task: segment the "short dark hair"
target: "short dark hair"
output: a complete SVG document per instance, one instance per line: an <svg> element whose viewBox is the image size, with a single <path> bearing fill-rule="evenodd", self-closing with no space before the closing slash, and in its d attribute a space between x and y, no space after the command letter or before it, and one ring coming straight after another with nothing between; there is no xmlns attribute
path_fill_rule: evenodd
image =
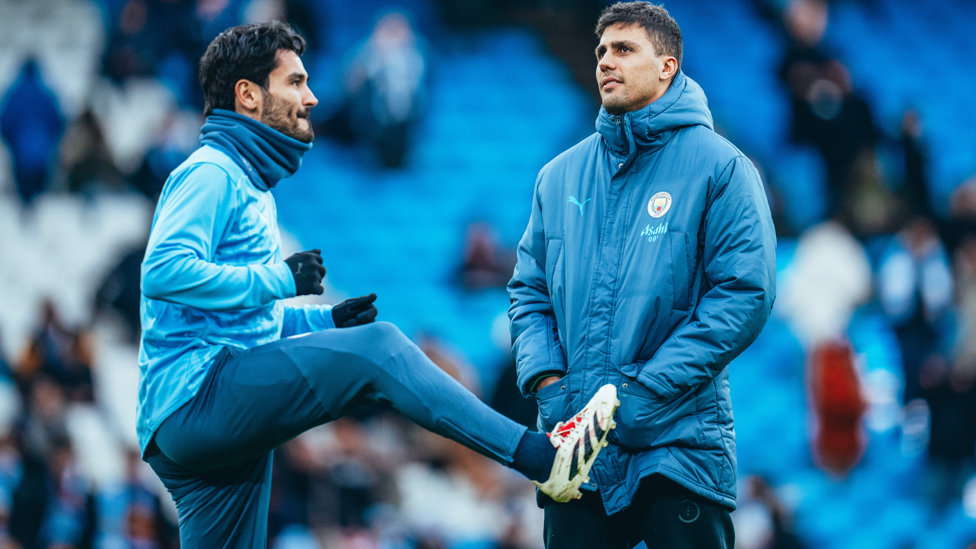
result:
<svg viewBox="0 0 976 549"><path fill-rule="evenodd" d="M597 23L595 31L597 37L601 37L608 27L619 24L627 26L636 24L643 28L654 47L658 55L667 55L675 57L679 68L682 62L683 46L680 28L677 23L662 5L656 5L646 1L637 1L633 2L618 2L604 9Z"/></svg>
<svg viewBox="0 0 976 549"><path fill-rule="evenodd" d="M200 61L199 74L205 100L204 115L208 117L215 108L235 110L235 84L242 79L251 81L266 90L269 84L269 75L277 66L277 51L290 50L301 56L307 47L304 39L286 23L271 20L271 22L235 26L220 33L210 44Z"/></svg>

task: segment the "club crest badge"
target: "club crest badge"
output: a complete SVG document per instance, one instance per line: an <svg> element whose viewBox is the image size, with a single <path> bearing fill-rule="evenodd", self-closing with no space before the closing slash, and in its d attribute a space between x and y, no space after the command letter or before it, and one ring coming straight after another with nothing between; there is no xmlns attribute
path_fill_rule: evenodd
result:
<svg viewBox="0 0 976 549"><path fill-rule="evenodd" d="M672 196L667 192L658 192L649 200L647 208L649 215L654 218L659 218L665 215L669 210L672 204Z"/></svg>

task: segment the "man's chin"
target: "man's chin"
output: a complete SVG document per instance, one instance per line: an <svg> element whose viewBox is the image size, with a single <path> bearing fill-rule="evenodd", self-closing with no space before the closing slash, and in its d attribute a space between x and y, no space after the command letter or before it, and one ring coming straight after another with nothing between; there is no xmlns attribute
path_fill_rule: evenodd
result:
<svg viewBox="0 0 976 549"><path fill-rule="evenodd" d="M304 130L300 130L289 136L295 139L304 143L311 143L314 139L314 132L311 127Z"/></svg>
<svg viewBox="0 0 976 549"><path fill-rule="evenodd" d="M290 136L305 143L311 143L314 139L314 131L310 120L306 118L301 118L294 129L294 135Z"/></svg>
<svg viewBox="0 0 976 549"><path fill-rule="evenodd" d="M294 126L286 127L282 127L278 125L265 122L265 124L283 134L304 143L311 143L314 139L314 130L309 120L305 119L304 125L300 122Z"/></svg>
<svg viewBox="0 0 976 549"><path fill-rule="evenodd" d="M604 100L603 105L604 109L610 114L615 115L621 115L627 112L626 107L622 105L615 101L608 101Z"/></svg>

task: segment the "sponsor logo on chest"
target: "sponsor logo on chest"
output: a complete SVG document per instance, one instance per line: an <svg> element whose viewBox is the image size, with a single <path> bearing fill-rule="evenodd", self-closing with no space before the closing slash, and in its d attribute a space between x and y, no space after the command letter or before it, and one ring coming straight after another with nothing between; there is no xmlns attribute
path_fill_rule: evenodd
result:
<svg viewBox="0 0 976 549"><path fill-rule="evenodd" d="M669 223L665 222L652 227L652 225L648 224L641 233L641 237L646 237L648 242L654 242L667 232Z"/></svg>

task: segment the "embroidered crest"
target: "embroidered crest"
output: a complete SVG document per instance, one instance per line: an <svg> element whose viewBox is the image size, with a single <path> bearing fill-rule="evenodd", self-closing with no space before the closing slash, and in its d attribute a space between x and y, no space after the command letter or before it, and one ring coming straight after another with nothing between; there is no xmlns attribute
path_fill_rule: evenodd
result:
<svg viewBox="0 0 976 549"><path fill-rule="evenodd" d="M672 204L672 196L667 192L658 192L649 200L647 208L649 215L654 218L659 218L665 215L669 210Z"/></svg>

